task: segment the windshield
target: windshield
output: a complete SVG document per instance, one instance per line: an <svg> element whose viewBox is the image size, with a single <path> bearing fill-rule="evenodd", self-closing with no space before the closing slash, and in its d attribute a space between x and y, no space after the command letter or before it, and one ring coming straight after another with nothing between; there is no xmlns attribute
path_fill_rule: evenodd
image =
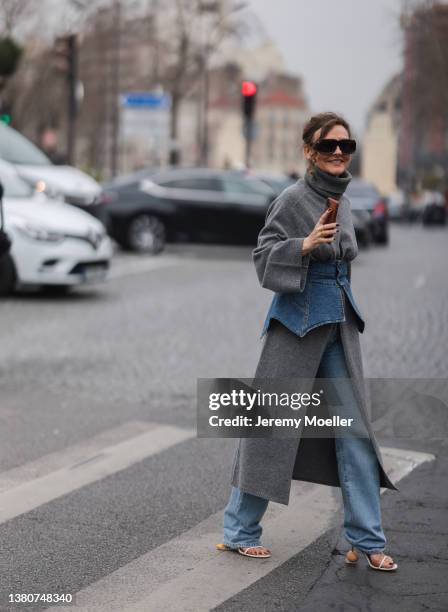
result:
<svg viewBox="0 0 448 612"><path fill-rule="evenodd" d="M15 130L0 122L0 158L14 164L43 165L52 165L50 160L30 141Z"/></svg>
<svg viewBox="0 0 448 612"><path fill-rule="evenodd" d="M2 165L0 165L0 181L3 185L4 189L4 196L8 198L16 198L31 197L34 193L33 188L16 174L12 169L6 168Z"/></svg>

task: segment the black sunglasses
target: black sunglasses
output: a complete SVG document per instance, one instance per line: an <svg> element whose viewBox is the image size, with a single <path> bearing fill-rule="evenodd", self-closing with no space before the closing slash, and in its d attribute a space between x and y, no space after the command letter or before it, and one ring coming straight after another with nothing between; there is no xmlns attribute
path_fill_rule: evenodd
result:
<svg viewBox="0 0 448 612"><path fill-rule="evenodd" d="M338 146L343 154L353 154L356 150L356 141L353 139L343 139L339 140L335 139L324 139L326 138L317 140L313 145L313 148L318 152L330 154L335 152Z"/></svg>

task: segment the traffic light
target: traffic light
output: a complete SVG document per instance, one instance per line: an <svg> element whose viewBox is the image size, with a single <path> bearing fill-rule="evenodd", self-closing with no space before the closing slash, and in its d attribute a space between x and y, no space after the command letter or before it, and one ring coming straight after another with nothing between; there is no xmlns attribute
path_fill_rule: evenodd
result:
<svg viewBox="0 0 448 612"><path fill-rule="evenodd" d="M246 167L250 167L252 142L255 138L255 129L256 127L254 119L256 104L257 85L252 81L243 81L241 85L243 120L243 135L246 143L245 158Z"/></svg>
<svg viewBox="0 0 448 612"><path fill-rule="evenodd" d="M253 119L255 113L257 88L256 84L252 81L243 81L241 86L242 102L242 107L244 119L249 121Z"/></svg>
<svg viewBox="0 0 448 612"><path fill-rule="evenodd" d="M11 116L9 113L5 112L0 114L0 121L5 124L8 125L11 123Z"/></svg>
<svg viewBox="0 0 448 612"><path fill-rule="evenodd" d="M53 63L54 69L61 73L66 78L67 102L67 159L70 164L74 157L75 135L75 124L79 109L79 96L77 95L78 79L78 42L76 34L68 34L68 35L56 38L53 48Z"/></svg>

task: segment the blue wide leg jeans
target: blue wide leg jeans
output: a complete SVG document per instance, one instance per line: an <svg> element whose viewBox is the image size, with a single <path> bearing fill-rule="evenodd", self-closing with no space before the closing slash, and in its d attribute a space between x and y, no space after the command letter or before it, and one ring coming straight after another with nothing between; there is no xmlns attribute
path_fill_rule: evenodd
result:
<svg viewBox="0 0 448 612"><path fill-rule="evenodd" d="M344 508L344 535L347 541L360 550L370 554L383 552L386 542L381 523L379 464L371 441L365 428L365 437L359 437L359 427L357 436L351 437L335 437L335 447ZM261 544L262 528L260 522L267 509L269 500L246 493L232 486L230 497L224 512L224 543L231 548L256 546ZM341 401L333 413L345 418L355 417L355 423L361 423L355 397L346 364L339 323L332 323L332 330L316 376L323 378L342 378L347 380L339 381L337 388ZM331 416L332 406L327 404Z"/></svg>

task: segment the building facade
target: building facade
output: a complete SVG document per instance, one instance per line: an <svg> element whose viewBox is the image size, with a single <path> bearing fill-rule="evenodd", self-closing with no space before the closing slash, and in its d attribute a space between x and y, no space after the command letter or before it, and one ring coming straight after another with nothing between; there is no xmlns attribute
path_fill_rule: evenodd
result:
<svg viewBox="0 0 448 612"><path fill-rule="evenodd" d="M398 152L400 131L401 109L402 75L398 74L390 79L372 106L368 113L366 129L364 135L361 174L364 179L374 184L383 195L388 195L397 189Z"/></svg>

